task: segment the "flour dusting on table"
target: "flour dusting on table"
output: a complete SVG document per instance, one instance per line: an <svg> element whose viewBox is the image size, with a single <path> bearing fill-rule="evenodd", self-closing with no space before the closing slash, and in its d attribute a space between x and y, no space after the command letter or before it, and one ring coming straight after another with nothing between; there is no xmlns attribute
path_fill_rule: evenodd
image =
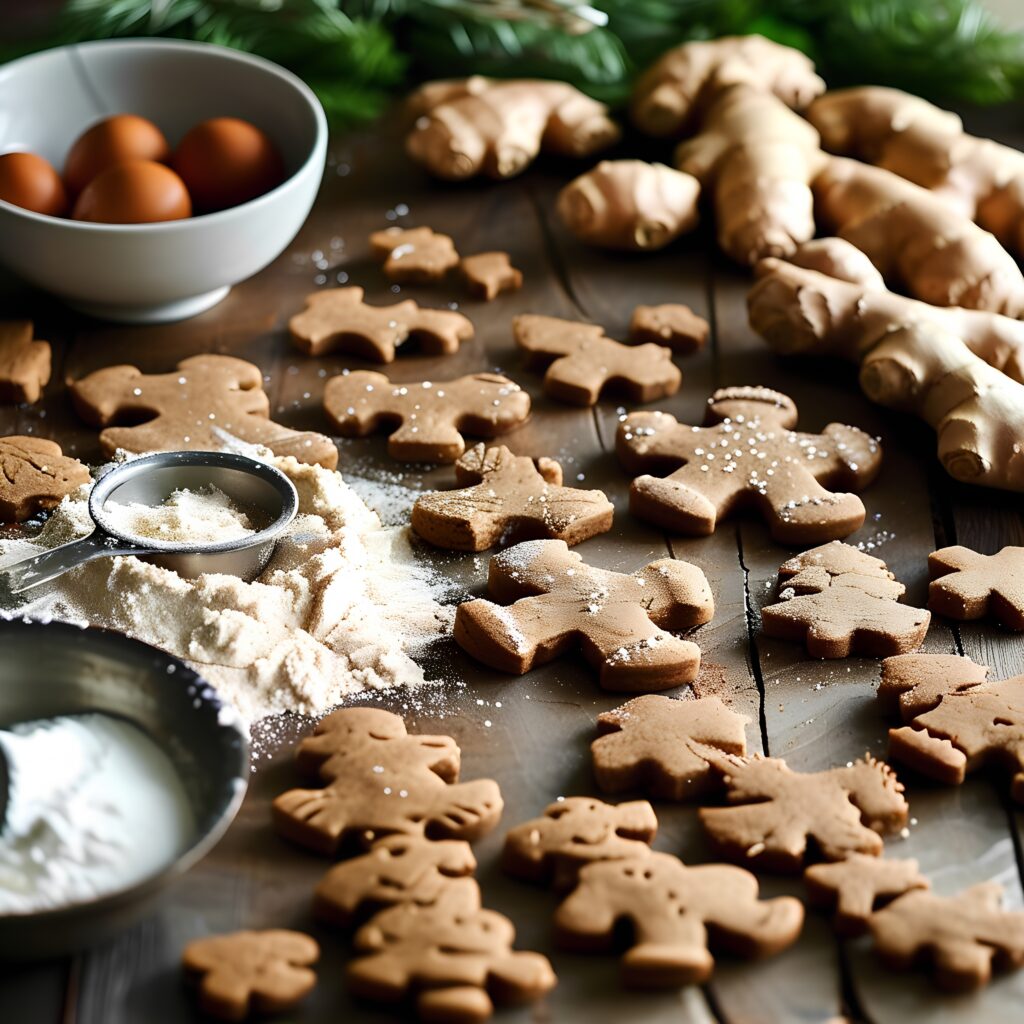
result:
<svg viewBox="0 0 1024 1024"><path fill-rule="evenodd" d="M191 581L134 557L97 560L40 589L16 614L87 622L119 630L188 660L249 722L285 710L314 715L327 711L348 695L366 690L418 685L425 679L413 656L450 631L454 611L440 602L447 584L417 559L404 531L386 528L338 473L288 457L268 459L294 482L299 496L299 512L263 574L250 584L228 575L207 575ZM0 567L91 531L85 488L63 500L34 540L0 541Z"/></svg>

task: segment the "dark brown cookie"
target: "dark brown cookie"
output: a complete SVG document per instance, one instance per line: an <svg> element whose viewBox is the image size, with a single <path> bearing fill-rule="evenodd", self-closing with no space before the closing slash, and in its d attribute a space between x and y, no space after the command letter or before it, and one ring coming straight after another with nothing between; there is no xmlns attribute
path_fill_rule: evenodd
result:
<svg viewBox="0 0 1024 1024"><path fill-rule="evenodd" d="M537 537L552 537L573 545L611 528L614 508L602 491L563 487L561 466L552 459L517 456L504 446L487 448L481 443L462 455L454 466L459 489L429 493L417 499L410 518L413 531L439 548L466 551L481 551L494 546Z"/></svg>
<svg viewBox="0 0 1024 1024"><path fill-rule="evenodd" d="M0 438L0 522L22 522L39 511L53 508L66 496L91 480L88 468L74 458L66 457L57 443L40 437L16 435Z"/></svg>
<svg viewBox="0 0 1024 1024"><path fill-rule="evenodd" d="M877 692L878 702L886 713L899 713L905 722L912 720L915 715L933 708L945 694L965 690L985 681L989 672L988 667L975 664L970 658L954 655L913 653L888 657L882 661L880 683Z"/></svg>
<svg viewBox="0 0 1024 1024"><path fill-rule="evenodd" d="M1006 546L993 555L984 555L963 546L942 548L928 556L929 571L932 581L929 587L928 605L931 610L946 617L962 621L992 618L1009 630L1024 631L1024 547Z"/></svg>
<svg viewBox="0 0 1024 1024"><path fill-rule="evenodd" d="M513 266L507 253L498 251L475 254L462 258L459 266L471 294L486 301L491 301L501 293L520 290L523 283L523 273Z"/></svg>
<svg viewBox="0 0 1024 1024"><path fill-rule="evenodd" d="M700 350L706 343L710 327L707 321L693 312L687 305L670 303L653 306L641 305L634 309L630 323L629 340L634 343L651 343L669 346L676 353L686 355Z"/></svg>
<svg viewBox="0 0 1024 1024"><path fill-rule="evenodd" d="M35 339L32 321L0 321L0 402L25 403L34 403L39 400L43 387L49 382L51 371L51 348L49 342Z"/></svg>
<svg viewBox="0 0 1024 1024"><path fill-rule="evenodd" d="M700 651L696 644L673 634L710 620L715 606L704 572L689 563L670 558L660 559L629 575L589 566L561 540L525 541L491 558L488 585L493 600L474 600L459 605L454 626L455 640L472 656L501 671L522 675L533 667L577 648L598 671L601 685L609 689L638 691L665 689L693 681L699 669Z"/></svg>

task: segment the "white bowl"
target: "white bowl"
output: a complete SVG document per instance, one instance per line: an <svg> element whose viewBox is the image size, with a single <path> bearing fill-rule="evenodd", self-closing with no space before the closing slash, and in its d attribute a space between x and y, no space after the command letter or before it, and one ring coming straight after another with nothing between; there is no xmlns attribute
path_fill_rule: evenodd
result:
<svg viewBox="0 0 1024 1024"><path fill-rule="evenodd" d="M135 225L96 224L38 215L0 200L0 261L23 278L92 315L119 321L149 323L183 319L205 310L226 296L231 286L259 271L281 253L301 228L315 198L324 168L328 133L323 109L310 89L292 74L266 60L212 45L166 40L115 40L56 48L0 66L0 152L28 149L45 157L60 171L70 145L86 127L109 114L133 113L152 119L164 132L172 148L197 121L216 116L234 116L250 121L265 131L278 146L290 176L277 188L237 207L180 221Z"/></svg>

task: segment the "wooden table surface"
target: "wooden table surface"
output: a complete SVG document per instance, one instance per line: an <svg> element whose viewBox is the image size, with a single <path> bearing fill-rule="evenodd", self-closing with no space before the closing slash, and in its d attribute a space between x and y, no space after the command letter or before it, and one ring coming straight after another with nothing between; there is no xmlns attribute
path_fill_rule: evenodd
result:
<svg viewBox="0 0 1024 1024"><path fill-rule="evenodd" d="M626 483L612 451L619 403L609 398L591 410L559 405L541 395L538 375L524 369L511 338L511 316L526 311L593 320L622 338L635 304L684 301L712 322L712 340L701 354L679 360L685 379L678 395L656 406L698 424L709 392L722 385L765 384L790 393L800 408L802 429L817 430L836 419L878 434L886 451L881 477L864 496L869 519L852 541L869 545L907 586L909 603L925 604L927 554L957 541L987 552L1024 541L1019 498L955 485L937 468L932 434L914 420L873 407L860 396L852 368L810 361L782 362L747 327L744 300L750 277L718 257L710 233L701 233L658 255L623 257L587 250L568 237L552 215L555 190L576 168L550 164L510 183L446 186L428 181L404 159L394 126L335 139L318 204L298 237L274 264L196 320L170 326L118 327L91 322L5 276L0 283L0 314L35 318L38 335L54 342L55 378L37 407L0 410L0 431L52 436L84 460L99 460L95 433L78 422L64 394L64 381L121 361L158 373L190 354L215 350L249 359L263 367L276 418L289 426L329 430L320 402L325 377L362 363L342 356L309 359L289 347L285 324L311 290L344 281L365 286L370 302L387 302L393 289L368 257L367 234L391 223L433 226L452 235L462 253L506 248L527 277L522 291L489 304L467 301L459 284L400 290L430 306L455 302L476 324L476 337L457 354L440 360L404 351L387 371L394 380L439 379L500 368L530 390L535 402L532 421L503 440L520 453L559 457L572 479L605 489L616 505L615 528L579 547L588 562L628 572L667 554L699 564L714 587L716 616L696 633L704 658L697 692L717 693L749 717L748 744L807 772L885 751L888 723L875 708L876 660L813 661L796 645L761 637L758 608L773 599L775 574L787 554L755 520L727 521L709 539L670 537L629 517ZM755 964L723 958L708 986L652 995L621 992L614 959L553 952L551 938L552 893L503 877L496 862L505 828L535 815L559 795L594 794L589 751L596 716L625 698L600 691L589 668L568 657L518 679L483 670L449 642L431 654L426 667L436 686L382 695L378 703L406 714L411 729L450 732L463 750L463 777L492 776L500 783L506 804L501 828L476 846L485 904L512 917L520 946L551 955L560 985L544 1004L499 1015L502 1021L791 1024L847 1019L887 1024L1020 1020L1024 1003L1024 972L997 980L979 995L937 995L920 975L892 976L877 964L866 940L839 943L825 918L810 911L801 939L783 955ZM347 942L312 922L309 895L327 862L285 844L270 829L268 803L294 780L291 742L309 723L275 721L238 820L212 855L168 889L157 912L109 943L55 963L0 967L0 1023L9 1024L171 1024L197 1018L176 969L183 944L193 936L245 927L289 926L312 931L324 944L319 986L305 1005L282 1019L308 1022L387 1021L392 1013L351 1003L342 982ZM1005 782L976 776L959 788L938 788L908 777L910 837L886 841L889 855L916 857L940 894L991 878L1005 885L1009 905L1022 906L1022 813L1008 802ZM933 621L926 649L969 654L1003 676L1024 671L1024 642L993 627ZM449 485L451 471L391 463L380 438L340 442L340 471L420 488ZM655 846L696 863L710 858L693 807L657 804L660 828ZM488 559L426 553L462 593L482 593ZM763 877L766 894L801 893L799 881Z"/></svg>

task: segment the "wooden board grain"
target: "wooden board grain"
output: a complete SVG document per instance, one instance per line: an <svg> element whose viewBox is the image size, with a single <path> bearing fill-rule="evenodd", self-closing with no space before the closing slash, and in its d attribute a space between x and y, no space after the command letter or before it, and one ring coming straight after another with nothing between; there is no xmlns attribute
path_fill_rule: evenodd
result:
<svg viewBox="0 0 1024 1024"><path fill-rule="evenodd" d="M338 355L311 360L290 348L285 325L309 291L340 283L363 284L372 303L397 297L368 255L367 234L390 223L427 224L452 235L463 253L506 248L527 276L523 291L488 304L468 300L455 278L438 288L401 288L426 305L456 303L475 322L476 338L446 360L404 352L387 371L393 380L442 379L487 368L507 372L532 393L533 419L504 440L518 453L559 457L569 480L605 489L617 507L614 529L579 548L589 562L626 572L667 554L701 565L713 586L717 615L697 633L705 662L697 690L718 693L749 718L749 747L785 757L801 770L817 770L871 752L883 754L887 724L873 708L877 663L861 659L831 664L808 661L800 648L759 636L759 610L773 595L775 572L786 554L755 521L725 522L710 539L670 537L629 517L627 484L613 454L614 434L622 405L613 395L590 411L558 405L542 395L540 375L525 369L512 341L510 318L520 311L590 319L623 337L633 307L640 302L685 301L712 320L712 337L704 352L680 360L684 388L658 407L698 424L710 391L727 384L765 383L793 395L808 430L842 419L881 435L887 451L884 473L865 497L870 520L856 538L890 563L916 604L924 601L927 553L938 543L960 541L987 550L1022 537L1019 502L954 487L933 467L933 440L924 427L865 403L846 367L776 360L748 329L743 304L748 277L718 258L708 229L661 254L624 259L584 248L564 233L553 218L554 195L570 168L549 164L514 182L453 187L429 182L405 162L393 127L336 141L317 208L282 258L208 313L182 325L130 329L90 323L8 278L0 280L3 315L32 315L56 345L57 371L43 403L31 409L0 409L0 434L18 430L52 436L86 459L99 457L95 434L81 425L68 407L62 381L119 361L161 371L197 351L221 351L251 359L263 369L275 417L291 427L327 429L319 401L328 376L366 364ZM935 996L921 979L890 976L878 967L865 941L839 944L825 919L811 913L801 940L781 956L753 965L724 959L707 988L648 995L622 992L612 958L571 956L552 949L553 894L510 880L497 867L504 828L535 815L556 797L594 792L588 750L597 714L624 699L601 691L587 667L563 658L520 679L497 676L447 644L427 658L431 688L380 695L374 702L404 713L412 729L449 732L463 748L464 778L489 775L500 782L506 805L501 829L476 846L485 903L514 919L522 946L551 954L561 983L538 1008L502 1013L501 1020L662 1024L819 1024L841 1017L878 1024L910 1019L934 1022L1010 1019L1024 1002L1024 976L1002 979L981 995L955 1000ZM348 944L311 921L310 892L327 863L277 840L269 827L269 801L294 781L290 749L307 722L274 722L240 817L212 855L169 889L157 912L108 944L67 961L0 975L0 1021L175 1024L196 1019L176 968L182 945L195 935L238 927L289 926L312 930L324 946L321 983L307 1005L287 1019L315 1022L391 1020L394 1015L351 1003L341 979ZM907 780L914 825L890 850L919 857L941 891L996 877L1020 903L1020 815L1006 805L999 783L981 777L954 791ZM451 485L451 470L392 464L381 438L339 442L341 470L370 493L389 481L415 490ZM936 622L928 641L932 650L964 650L1003 674L1024 671L1022 641L984 626L955 628ZM695 863L710 856L693 807L657 805L661 828L655 845ZM450 577L456 595L483 593L488 559L423 550L421 555ZM763 878L765 894L801 893L797 880Z"/></svg>

